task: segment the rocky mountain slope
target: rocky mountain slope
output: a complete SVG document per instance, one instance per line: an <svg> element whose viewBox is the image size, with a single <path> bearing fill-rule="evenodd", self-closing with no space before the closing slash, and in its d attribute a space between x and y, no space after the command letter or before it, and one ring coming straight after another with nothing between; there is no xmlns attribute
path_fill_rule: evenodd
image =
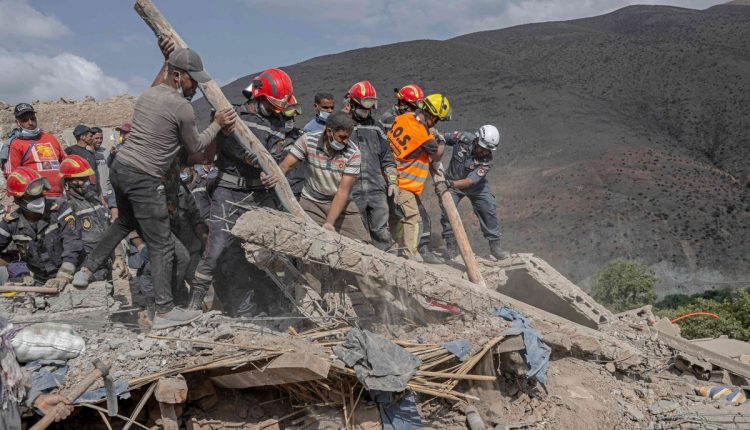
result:
<svg viewBox="0 0 750 430"><path fill-rule="evenodd" d="M631 6L603 16L572 21L535 24L470 34L445 41L423 40L355 50L311 59L285 68L293 78L297 96L310 116L313 93L331 90L340 100L352 82L369 78L379 90L383 108L391 104L393 87L416 81L429 92L440 91L448 95L454 106L454 122L442 125L442 130L475 128L487 122L500 126L503 138L491 176L492 188L498 199L507 245L511 250L537 253L575 281L588 286L594 273L614 257L639 258L654 266L661 279L660 294L750 285L750 204L750 162L750 91L750 6L726 3L703 11L663 6ZM466 202L462 204L465 222L478 253L487 253L487 246ZM223 87L230 100L240 102L240 89L250 83L249 75ZM427 201L437 215L435 196L430 195ZM205 116L206 102L199 102L196 109ZM440 233L436 214L433 231Z"/></svg>

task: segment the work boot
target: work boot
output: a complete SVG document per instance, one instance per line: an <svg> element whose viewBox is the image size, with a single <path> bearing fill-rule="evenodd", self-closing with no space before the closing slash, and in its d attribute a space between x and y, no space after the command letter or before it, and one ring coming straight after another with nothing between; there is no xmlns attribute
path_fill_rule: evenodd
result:
<svg viewBox="0 0 750 430"><path fill-rule="evenodd" d="M205 290L193 287L190 296L190 300L187 309L191 311L199 311L203 312L203 305L204 301L207 291Z"/></svg>
<svg viewBox="0 0 750 430"><path fill-rule="evenodd" d="M175 307L167 313L159 314L155 314L151 329L156 330L185 325L196 320L202 316L203 312L196 310L186 310L179 307Z"/></svg>
<svg viewBox="0 0 750 430"><path fill-rule="evenodd" d="M89 285L92 274L88 269L82 268L74 274L72 282L72 286L79 288L84 288Z"/></svg>
<svg viewBox="0 0 750 430"><path fill-rule="evenodd" d="M491 253L496 259L501 260L506 259L510 257L510 253L502 249L501 245L499 240L488 241L490 247Z"/></svg>
<svg viewBox="0 0 750 430"><path fill-rule="evenodd" d="M429 247L426 244L419 249L419 252L422 257L424 262L430 264L444 264L445 261L442 258L430 251Z"/></svg>
<svg viewBox="0 0 750 430"><path fill-rule="evenodd" d="M446 259L451 260L455 259L459 255L457 243L454 237L449 237L444 239L445 241L446 250L444 254Z"/></svg>

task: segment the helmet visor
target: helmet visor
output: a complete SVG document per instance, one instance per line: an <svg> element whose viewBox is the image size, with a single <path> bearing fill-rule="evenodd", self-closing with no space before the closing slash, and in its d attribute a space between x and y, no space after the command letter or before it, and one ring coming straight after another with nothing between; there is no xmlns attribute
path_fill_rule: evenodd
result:
<svg viewBox="0 0 750 430"><path fill-rule="evenodd" d="M25 194L31 196L38 196L42 194L46 190L50 190L50 185L46 178L38 178L29 183L26 189Z"/></svg>
<svg viewBox="0 0 750 430"><path fill-rule="evenodd" d="M280 112L287 108L289 104L289 96L287 96L281 99L272 97L270 96L265 96L266 98L269 102L274 108L276 112Z"/></svg>
<svg viewBox="0 0 750 430"><path fill-rule="evenodd" d="M375 97L364 97L366 98L358 99L354 99L355 103L359 104L362 107L366 109L377 109L378 103L378 99Z"/></svg>

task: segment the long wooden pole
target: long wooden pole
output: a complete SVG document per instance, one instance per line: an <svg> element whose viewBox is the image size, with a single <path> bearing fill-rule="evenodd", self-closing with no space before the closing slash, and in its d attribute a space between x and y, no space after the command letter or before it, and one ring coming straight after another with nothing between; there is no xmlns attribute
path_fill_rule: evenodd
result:
<svg viewBox="0 0 750 430"><path fill-rule="evenodd" d="M269 174L275 174L281 178L285 176L271 155L243 121L237 121L233 135L234 139L247 150L251 151L257 156L258 162L263 171ZM150 0L136 0L134 7L136 11L153 31L157 37L171 38L177 47L187 48L187 45L166 19ZM281 180L275 185L274 189L281 203L288 212L309 222L313 222L297 202L287 181ZM209 102L217 111L226 108L233 107L226 98L218 85L213 79L200 85L201 89Z"/></svg>
<svg viewBox="0 0 750 430"><path fill-rule="evenodd" d="M455 237L461 255L464 261L468 277L471 282L479 285L486 286L474 253L465 230L457 209L449 192L445 192L439 197L443 208L449 221ZM433 164L431 169L433 183L437 183L445 180L443 164L439 161Z"/></svg>

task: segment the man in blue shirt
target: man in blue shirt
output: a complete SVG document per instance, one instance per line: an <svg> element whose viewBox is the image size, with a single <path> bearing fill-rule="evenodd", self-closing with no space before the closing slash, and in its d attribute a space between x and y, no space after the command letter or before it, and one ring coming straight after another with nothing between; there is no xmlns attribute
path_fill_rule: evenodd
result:
<svg viewBox="0 0 750 430"><path fill-rule="evenodd" d="M327 117L333 112L335 105L335 101L333 95L329 93L321 93L316 93L314 100L314 104L313 106L316 112L316 116L305 125L303 129L305 132L324 131Z"/></svg>

